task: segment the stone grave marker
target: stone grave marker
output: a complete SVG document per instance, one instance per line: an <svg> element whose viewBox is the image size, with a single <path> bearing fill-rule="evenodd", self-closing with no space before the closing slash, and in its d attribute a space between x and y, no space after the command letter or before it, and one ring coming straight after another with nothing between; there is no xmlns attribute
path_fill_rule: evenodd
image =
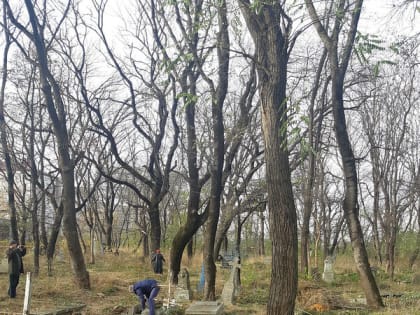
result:
<svg viewBox="0 0 420 315"><path fill-rule="evenodd" d="M64 262L64 253L59 247L56 251L56 255L55 256L56 262Z"/></svg>
<svg viewBox="0 0 420 315"><path fill-rule="evenodd" d="M219 315L224 314L224 307L223 303L216 301L195 301L185 312L186 315Z"/></svg>
<svg viewBox="0 0 420 315"><path fill-rule="evenodd" d="M419 285L420 283L420 274L418 273L417 273L413 275L412 280L412 284Z"/></svg>
<svg viewBox="0 0 420 315"><path fill-rule="evenodd" d="M192 298L192 294L188 270L185 268L183 268L180 273L179 275L178 284L175 289L174 293L174 297L176 301L177 302L181 302L179 303L190 301Z"/></svg>
<svg viewBox="0 0 420 315"><path fill-rule="evenodd" d="M8 262L7 258L2 258L4 259L0 259L0 273L8 273Z"/></svg>
<svg viewBox="0 0 420 315"><path fill-rule="evenodd" d="M233 267L228 280L226 282L223 288L222 295L222 299L224 304L227 305L232 305L234 302L235 298L239 295L240 287L240 262L239 258L236 257L234 260Z"/></svg>
<svg viewBox="0 0 420 315"><path fill-rule="evenodd" d="M332 283L334 280L334 272L333 270L334 258L328 255L324 261L324 271L322 277L324 281L328 283Z"/></svg>

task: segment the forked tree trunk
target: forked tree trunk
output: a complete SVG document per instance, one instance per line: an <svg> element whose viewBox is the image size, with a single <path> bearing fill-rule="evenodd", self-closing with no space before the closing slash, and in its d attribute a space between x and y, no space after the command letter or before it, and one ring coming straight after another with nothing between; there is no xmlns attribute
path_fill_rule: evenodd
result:
<svg viewBox="0 0 420 315"><path fill-rule="evenodd" d="M258 254L261 256L265 256L265 219L264 212L261 211L259 214L260 224L260 233L258 237Z"/></svg>

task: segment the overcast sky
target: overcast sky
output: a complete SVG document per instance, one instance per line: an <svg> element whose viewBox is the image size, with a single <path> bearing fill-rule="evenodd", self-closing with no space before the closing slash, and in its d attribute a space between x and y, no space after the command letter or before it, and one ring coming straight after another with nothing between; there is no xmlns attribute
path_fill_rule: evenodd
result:
<svg viewBox="0 0 420 315"><path fill-rule="evenodd" d="M361 31L379 35L385 39L392 37L398 34L411 35L420 32L420 13L415 10L415 3L408 6L404 12L397 4L402 2L402 0L364 0L364 7L359 24L359 30Z"/></svg>

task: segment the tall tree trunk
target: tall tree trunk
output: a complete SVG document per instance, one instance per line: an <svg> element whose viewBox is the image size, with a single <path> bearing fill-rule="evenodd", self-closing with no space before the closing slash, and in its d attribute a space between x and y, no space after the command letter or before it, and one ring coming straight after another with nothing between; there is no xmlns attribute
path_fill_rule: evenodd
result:
<svg viewBox="0 0 420 315"><path fill-rule="evenodd" d="M319 115L318 127L315 131L315 106L318 92L320 88L320 83L322 71L323 70L327 54L327 50L325 48L320 59L311 96L309 112L308 140L310 147L308 158L308 168L306 176L306 181L304 185L304 190L303 194L304 202L303 217L301 235L301 272L309 276L309 261L310 239L310 218L312 213L314 193L316 154L318 152L321 135L323 116L323 105Z"/></svg>
<svg viewBox="0 0 420 315"><path fill-rule="evenodd" d="M413 269L414 264L416 260L417 260L420 253L420 201L419 199L419 204L417 207L417 228L416 243L416 247L412 254L410 255L409 259L409 263L408 265L410 269ZM416 185L417 194L420 195L420 175L419 173Z"/></svg>
<svg viewBox="0 0 420 315"><path fill-rule="evenodd" d="M7 127L5 119L5 91L8 73L8 55L11 42L8 30L4 29L5 40L3 53L2 72L2 76L0 90L0 138L6 170L8 205L10 221L10 226L9 235L10 239L19 240L19 235L18 230L15 200L14 179L14 175L9 147L7 140ZM3 27L7 29L7 18L5 1L3 4Z"/></svg>
<svg viewBox="0 0 420 315"><path fill-rule="evenodd" d="M201 225L205 222L205 216L196 214L194 215L189 215L185 224L177 232L173 239L172 244L170 255L170 260L171 280L170 278L172 284L178 284L178 275L180 271L182 256L185 246L190 243L193 236Z"/></svg>
<svg viewBox="0 0 420 315"><path fill-rule="evenodd" d="M36 165L35 160L35 130L33 110L30 107L29 112L31 129L30 130L29 146L30 170L31 176L30 180L31 200L31 213L32 225L33 247L34 274L36 277L39 273L40 264L39 266L40 242L39 224L38 213L38 199L37 190L38 174Z"/></svg>
<svg viewBox="0 0 420 315"><path fill-rule="evenodd" d="M90 264L95 264L95 245L96 247L95 240L95 225L94 225L90 227L89 226L90 240Z"/></svg>
<svg viewBox="0 0 420 315"><path fill-rule="evenodd" d="M185 119L187 128L187 151L188 179L189 191L187 213L187 219L184 225L177 232L173 239L170 256L171 283L178 284L178 276L180 269L183 252L186 245L188 258L191 259L193 255L193 237L196 232L204 223L207 218L208 208L201 214L199 214L201 189L207 179L200 180L197 158L197 139L195 122L196 116L196 102L187 97L187 95L196 95L196 83L198 75L192 71L194 62L190 62L182 75L180 82L184 96L183 101L185 105Z"/></svg>
<svg viewBox="0 0 420 315"><path fill-rule="evenodd" d="M63 207L61 203L59 206L55 205L56 214L52 225L51 228L50 236L48 241L48 245L46 249L47 260L48 266L48 275L52 277L53 265L53 261L56 248L56 245L61 226L63 214Z"/></svg>
<svg viewBox="0 0 420 315"><path fill-rule="evenodd" d="M362 8L363 0L357 0L351 10L351 23L347 35L347 39L343 48L340 63L338 50L339 45L338 41L339 35L346 12L344 8L345 4L345 0L340 0L337 6L337 14L331 37L322 25L311 0L305 0L306 6L316 29L329 54L331 77L331 92L334 121L334 128L342 162L343 174L345 181L345 195L343 203L343 210L347 223L351 240L355 262L360 278L361 285L366 295L367 304L371 307L376 308L384 306L374 277L371 270L365 245L361 226L359 218L358 197L358 184L357 173L354 156L348 134L343 102L344 80L352 50L357 29L359 19Z"/></svg>
<svg viewBox="0 0 420 315"><path fill-rule="evenodd" d="M208 82L212 87L212 108L211 112L212 118L212 131L213 135L212 144L212 160L210 168L211 179L210 188L210 195L208 217L206 224L205 233L206 242L204 243L203 256L205 273L204 300L215 300L216 296L215 290L216 276L216 270L214 252L215 240L220 211L220 205L222 190L223 167L224 161L224 133L223 108L228 88L229 70L229 50L230 46L229 37L226 1L221 0L217 6L219 31L217 35L218 75L218 85L215 89L213 82Z"/></svg>
<svg viewBox="0 0 420 315"><path fill-rule="evenodd" d="M156 249L160 249L161 235L161 226L160 222L159 209L157 204L156 203L153 207L153 204L149 210L148 208L148 212L150 221L150 247L149 249L151 253L154 253Z"/></svg>
<svg viewBox="0 0 420 315"><path fill-rule="evenodd" d="M40 31L40 24L35 12L33 3L29 0L25 0L25 3L33 32L30 37L36 48L39 66L42 89L46 101L48 112L52 122L58 150L59 164L63 186L63 193L62 197L63 209L63 232L67 242L67 246L71 260L74 274L77 282L80 288L90 289L89 275L87 271L82 250L79 241L77 229L75 202L74 171L74 162L70 156L70 146L66 123L64 104L60 93L60 89L49 69L47 54L42 34Z"/></svg>
<svg viewBox="0 0 420 315"><path fill-rule="evenodd" d="M262 126L265 148L266 173L270 227L270 234L272 242L272 266L270 290L267 311L267 315L293 315L297 291L298 273L297 218L293 195L289 162L289 154L287 146L287 100L286 95L289 34L291 25L280 2L275 1L261 4L257 15L248 0L238 0L239 4L256 47L256 55L257 71L260 84L260 100L262 116ZM283 31L280 25L284 26Z"/></svg>
<svg viewBox="0 0 420 315"><path fill-rule="evenodd" d="M260 224L260 231L258 245L258 254L261 256L265 256L265 216L263 211L262 210L259 214Z"/></svg>

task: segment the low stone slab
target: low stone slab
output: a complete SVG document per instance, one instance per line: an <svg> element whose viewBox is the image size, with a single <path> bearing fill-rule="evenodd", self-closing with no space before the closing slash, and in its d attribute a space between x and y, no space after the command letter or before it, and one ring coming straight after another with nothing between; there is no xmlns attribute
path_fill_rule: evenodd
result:
<svg viewBox="0 0 420 315"><path fill-rule="evenodd" d="M185 312L186 315L219 315L224 314L224 304L220 302L216 301L215 302L209 301L195 301Z"/></svg>
<svg viewBox="0 0 420 315"><path fill-rule="evenodd" d="M124 313L127 315L149 315L149 309L147 308L144 310L141 309L141 305L140 304L136 304L138 305L133 306L128 309L128 313ZM155 315L161 315L165 314L165 309L161 308L162 307L158 304L155 309ZM112 313L119 314L123 314L121 313L116 311Z"/></svg>
<svg viewBox="0 0 420 315"><path fill-rule="evenodd" d="M72 315L86 307L86 305L76 305L74 306L70 306L61 308L56 310L43 312L41 313L37 313L37 315Z"/></svg>

